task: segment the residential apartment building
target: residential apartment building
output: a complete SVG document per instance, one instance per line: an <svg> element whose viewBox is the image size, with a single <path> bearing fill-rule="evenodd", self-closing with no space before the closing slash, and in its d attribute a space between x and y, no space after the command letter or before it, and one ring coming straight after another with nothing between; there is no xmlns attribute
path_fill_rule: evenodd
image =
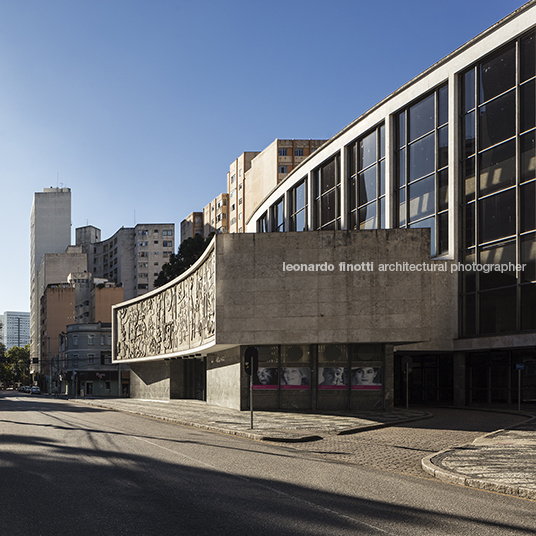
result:
<svg viewBox="0 0 536 536"><path fill-rule="evenodd" d="M24 347L25 345L30 343L30 312L21 312L7 311L2 315L0 315L0 322L3 326L0 330L0 342L2 342L7 350L14 346Z"/></svg>
<svg viewBox="0 0 536 536"><path fill-rule="evenodd" d="M197 234L203 235L204 231L203 220L203 212L191 212L185 219L181 221L180 228L181 235L180 239L181 243L185 240L189 238L193 238Z"/></svg>
<svg viewBox="0 0 536 536"><path fill-rule="evenodd" d="M222 193L207 205L203 210L203 236L208 236L211 232L220 233L227 233L229 228L229 193Z"/></svg>
<svg viewBox="0 0 536 536"><path fill-rule="evenodd" d="M245 171L245 178L242 187L238 187L237 195L243 198L240 222L240 226L236 229L243 228L241 232L245 232L246 223L255 209L264 199L280 183L298 166L315 151L324 144L326 140L287 140L277 139L251 160L250 168ZM228 187L232 189L232 185L228 179Z"/></svg>
<svg viewBox="0 0 536 536"><path fill-rule="evenodd" d="M31 287L30 298L30 354L33 361L38 362L41 343L39 338L41 321L40 316L40 300L44 290L43 286L38 286L38 273L45 253L63 253L71 242L71 190L67 188L54 188L44 188L42 192L35 193L31 211L30 248L30 283Z"/></svg>
<svg viewBox="0 0 536 536"><path fill-rule="evenodd" d="M245 215L244 192L244 185L246 174L250 169L254 158L261 154L260 152L243 152L230 166L227 175L227 192L229 195L229 219L228 232L232 233L243 232L244 228Z"/></svg>
<svg viewBox="0 0 536 536"><path fill-rule="evenodd" d="M81 324L72 324L67 326L65 331L60 334L58 359L55 368L54 388L62 394L80 396L122 396L128 392L128 367L112 365L111 356L111 324L102 322Z"/></svg>
<svg viewBox="0 0 536 536"><path fill-rule="evenodd" d="M133 228L121 228L109 239L100 241L100 230L92 226L81 227L76 229L76 244L87 254L89 270L95 278L107 280L122 286L126 300L142 295L154 288L153 284L161 269L175 250L175 225L171 223L161 223L157 224L138 224Z"/></svg>

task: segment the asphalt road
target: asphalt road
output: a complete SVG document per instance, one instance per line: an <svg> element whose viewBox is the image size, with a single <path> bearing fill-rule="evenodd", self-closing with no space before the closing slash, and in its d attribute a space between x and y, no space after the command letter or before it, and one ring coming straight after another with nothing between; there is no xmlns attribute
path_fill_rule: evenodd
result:
<svg viewBox="0 0 536 536"><path fill-rule="evenodd" d="M534 534L536 530L536 508L534 502L473 489L444 484L438 481L339 462L308 452L195 429L137 416L108 411L65 401L26 395L0 396L0 533L27 535L256 535L354 535L358 534L425 535L487 535Z"/></svg>

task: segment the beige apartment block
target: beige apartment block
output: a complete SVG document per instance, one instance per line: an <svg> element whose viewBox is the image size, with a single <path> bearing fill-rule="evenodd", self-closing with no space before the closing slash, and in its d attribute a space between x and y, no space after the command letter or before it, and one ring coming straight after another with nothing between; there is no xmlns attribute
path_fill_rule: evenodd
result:
<svg viewBox="0 0 536 536"><path fill-rule="evenodd" d="M222 193L207 205L203 210L203 236L207 236L212 232L219 234L228 232L229 212L229 193Z"/></svg>
<svg viewBox="0 0 536 536"><path fill-rule="evenodd" d="M244 152L231 164L227 176L227 191L229 195L229 233L243 232L245 220L244 217L244 184L246 172L251 168L251 164L254 158L261 154L260 152Z"/></svg>
<svg viewBox="0 0 536 536"><path fill-rule="evenodd" d="M57 356L59 351L59 335L66 330L67 325L75 323L75 301L76 289L70 284L66 282L65 283L53 284L48 285L41 299L40 306L41 314L40 339L41 343L40 352L40 366L39 370L30 371L33 373L40 372L45 378L49 378L53 372L53 368L54 360ZM45 384L49 385L49 381Z"/></svg>
<svg viewBox="0 0 536 536"><path fill-rule="evenodd" d="M277 186L290 173L317 149L324 144L326 140L298 140L294 139L288 140L276 139L251 161L251 167L245 173L245 184L243 188L243 208L242 228L245 233L245 224L251 215L262 202Z"/></svg>
<svg viewBox="0 0 536 536"><path fill-rule="evenodd" d="M158 277L163 265L168 262L170 256L175 250L175 225L171 223L141 223L132 228L121 228L109 239L99 241L100 230L92 226L76 228L76 242L88 256L88 266L94 277L108 280L121 285L124 289L124 298L129 299L143 294L154 288L154 280Z"/></svg>
<svg viewBox="0 0 536 536"><path fill-rule="evenodd" d="M193 238L197 234L203 235L204 230L203 223L203 212L191 212L185 219L181 221L180 228L181 237L180 238L181 243L185 240L189 238Z"/></svg>

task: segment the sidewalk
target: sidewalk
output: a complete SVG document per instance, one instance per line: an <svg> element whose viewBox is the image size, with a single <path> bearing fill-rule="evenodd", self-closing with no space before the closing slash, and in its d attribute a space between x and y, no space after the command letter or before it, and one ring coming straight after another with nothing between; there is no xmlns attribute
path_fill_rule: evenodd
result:
<svg viewBox="0 0 536 536"><path fill-rule="evenodd" d="M433 408L428 411L397 409L383 412L335 413L304 413L254 411L252 430L250 412L211 406L196 400L180 400L158 401L123 398L115 399L98 399L86 398L73 401L103 408L136 414L215 432L230 434L261 441L294 442L316 441L330 436L350 434L407 423L433 417ZM481 436L470 444L449 448L425 457L422 461L422 470L445 482L493 491L536 500L536 415L523 413L527 421L509 430L500 430Z"/></svg>
<svg viewBox="0 0 536 536"><path fill-rule="evenodd" d="M424 411L404 410L396 410L384 412L362 412L358 414L338 413L299 413L279 411L254 411L253 422L253 429L251 429L251 415L249 411L241 411L209 405L198 400L181 400L159 401L124 398L106 399L78 398L73 401L103 408L146 416L196 428L239 436L260 441L295 442L314 441L330 435L339 434L348 434L430 417L432 415Z"/></svg>

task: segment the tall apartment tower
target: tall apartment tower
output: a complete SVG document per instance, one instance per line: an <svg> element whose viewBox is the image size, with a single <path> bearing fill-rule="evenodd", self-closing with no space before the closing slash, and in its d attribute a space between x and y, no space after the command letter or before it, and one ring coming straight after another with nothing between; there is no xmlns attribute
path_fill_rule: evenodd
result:
<svg viewBox="0 0 536 536"><path fill-rule="evenodd" d="M50 188L44 188L42 192L35 193L31 212L30 248L31 259L30 274L31 289L30 298L30 354L32 359L37 359L39 355L40 341L40 300L43 290L38 287L38 273L45 254L50 253L64 253L70 244L71 230L71 188Z"/></svg>
<svg viewBox="0 0 536 536"><path fill-rule="evenodd" d="M206 237L212 232L219 233L228 233L229 211L229 193L222 193L203 208L203 236Z"/></svg>
<svg viewBox="0 0 536 536"><path fill-rule="evenodd" d="M14 346L23 347L30 342L30 312L22 312L6 311L3 316L4 321L3 338L0 338L0 342L3 342L7 350Z"/></svg>
<svg viewBox="0 0 536 536"><path fill-rule="evenodd" d="M171 223L141 223L132 228L121 228L111 238L104 240L100 240L100 230L92 226L81 227L76 229L76 243L88 257L88 270L95 278L104 279L122 286L124 291L124 299L128 300L148 292L154 288L154 280L158 277L163 265L168 262L170 256L175 250L175 225Z"/></svg>

